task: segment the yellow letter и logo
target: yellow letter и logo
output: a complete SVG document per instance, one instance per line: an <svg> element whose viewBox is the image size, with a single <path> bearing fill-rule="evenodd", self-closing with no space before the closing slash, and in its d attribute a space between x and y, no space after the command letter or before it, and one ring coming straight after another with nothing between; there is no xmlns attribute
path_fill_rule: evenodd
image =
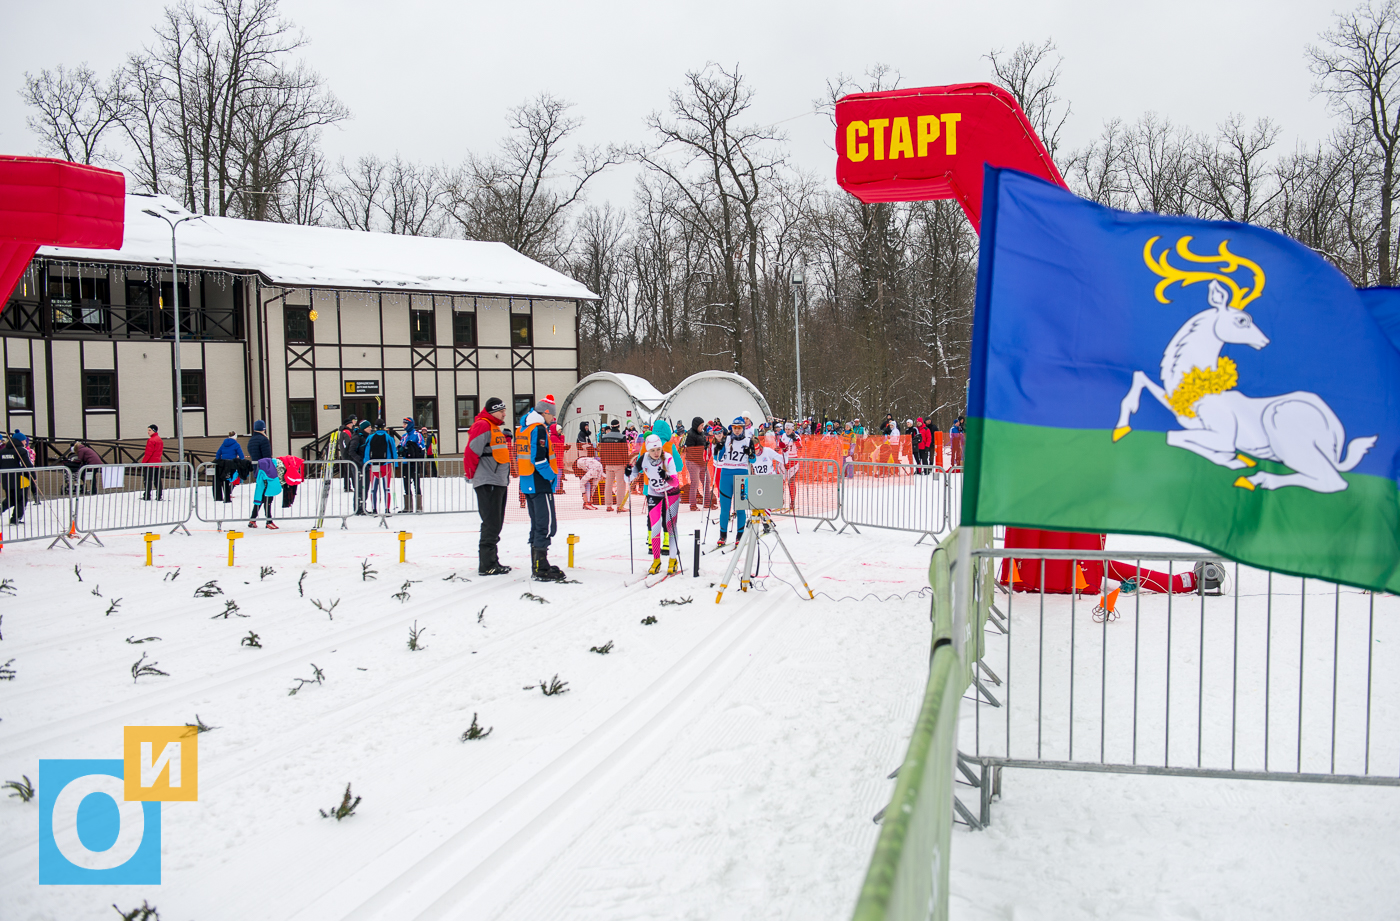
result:
<svg viewBox="0 0 1400 921"><path fill-rule="evenodd" d="M197 731L188 726L126 726L124 730L123 752L125 799L129 801L196 801L198 791L197 778L198 774Z"/></svg>

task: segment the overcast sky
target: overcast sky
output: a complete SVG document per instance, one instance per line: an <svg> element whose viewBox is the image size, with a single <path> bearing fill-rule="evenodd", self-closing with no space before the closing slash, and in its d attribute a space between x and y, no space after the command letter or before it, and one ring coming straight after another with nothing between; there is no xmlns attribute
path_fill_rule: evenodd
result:
<svg viewBox="0 0 1400 921"><path fill-rule="evenodd" d="M784 122L794 163L829 178L835 169L827 118L810 113L827 80L884 62L901 72L903 87L987 80L986 51L1053 37L1064 59L1062 93L1074 106L1065 134L1071 149L1089 140L1114 115L1130 120L1151 109L1199 130L1208 130L1232 112L1275 118L1288 145L1320 139L1334 124L1323 101L1314 97L1304 52L1339 10L1324 0L1198 0L1145 4L1113 0L1008 0L1004 2L738 2L452 2L448 0L283 0L282 9L311 39L303 55L353 113L352 121L326 134L323 146L332 159L371 152L434 162L458 162L468 150L485 151L504 133L506 109L544 90L573 101L586 143L642 141L644 114L662 107L686 71L713 61L740 67L756 91L755 122ZM17 92L24 72L85 61L102 74L149 41L164 0L2 0L8 42L0 63L0 153L37 153ZM592 197L624 204L631 198L630 179L625 170L599 184Z"/></svg>

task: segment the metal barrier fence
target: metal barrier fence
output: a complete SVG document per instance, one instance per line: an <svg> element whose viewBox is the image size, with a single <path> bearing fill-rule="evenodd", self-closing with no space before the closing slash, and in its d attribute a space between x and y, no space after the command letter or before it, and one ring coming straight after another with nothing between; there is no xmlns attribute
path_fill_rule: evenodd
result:
<svg viewBox="0 0 1400 921"><path fill-rule="evenodd" d="M1366 784L1400 785L1400 598L1228 564L1204 553L1128 553L998 548L977 551L973 558L989 577L994 558L1015 558L997 571L999 581L1040 585L1036 569L1070 562L1085 591L1061 595L1012 591L1006 598L1005 634L986 637L988 674L1001 674L1000 700L979 693L959 743L986 774L1006 766L1154 774ZM1202 582L1199 570L1209 564L1225 577L1221 588ZM983 819L989 819L989 799L984 782Z"/></svg>
<svg viewBox="0 0 1400 921"><path fill-rule="evenodd" d="M271 516L272 521L296 520L341 519L341 529L346 529L346 520L356 515L361 506L357 501L362 487L358 467L350 461L303 461L303 483L284 487L279 495L272 497ZM252 476L236 485L226 486L232 467L217 462L201 464L195 472L197 486L194 502L194 514L200 521L214 523L220 531L224 522L250 521L261 513L266 520L265 509L254 507L256 476Z"/></svg>
<svg viewBox="0 0 1400 921"><path fill-rule="evenodd" d="M948 879L951 860L951 830L955 813L971 824L977 822L954 796L959 715L963 693L974 678L973 670L983 651L975 639L987 621L991 584L984 578L968 578L974 573L972 551L991 546L990 529L957 529L935 549L930 562L929 579L932 590L932 645L929 681L891 801L883 812L882 828L854 913L855 921L913 921L917 919L947 920L949 903Z"/></svg>
<svg viewBox="0 0 1400 921"><path fill-rule="evenodd" d="M950 518L951 500L949 493L951 481L946 474L930 466L846 463L850 475L842 477L839 500L840 515L846 526L858 531L861 526L913 531L931 537L948 529L954 519Z"/></svg>
<svg viewBox="0 0 1400 921"><path fill-rule="evenodd" d="M843 466L841 461L816 458L796 458L794 462L797 469L787 483L787 508L774 513L799 518L815 519L835 529L833 522L841 516L841 483Z"/></svg>
<svg viewBox="0 0 1400 921"><path fill-rule="evenodd" d="M0 507L0 530L6 543L39 540L51 540L51 547L61 542L71 547L67 540L71 531L74 479L71 471L65 467L18 468L0 473L0 485L5 497Z"/></svg>
<svg viewBox="0 0 1400 921"><path fill-rule="evenodd" d="M88 539L99 541L97 532L120 530L147 530L166 527L183 529L193 513L194 473L191 463L172 463L154 464L93 465L80 468L77 477L79 495L72 502L72 521L74 529Z"/></svg>
<svg viewBox="0 0 1400 921"><path fill-rule="evenodd" d="M362 471L365 508L370 514L379 516L381 526L387 527L387 517L398 514L451 514L477 511L476 493L465 475L462 458L436 458L432 459L404 459L366 464Z"/></svg>

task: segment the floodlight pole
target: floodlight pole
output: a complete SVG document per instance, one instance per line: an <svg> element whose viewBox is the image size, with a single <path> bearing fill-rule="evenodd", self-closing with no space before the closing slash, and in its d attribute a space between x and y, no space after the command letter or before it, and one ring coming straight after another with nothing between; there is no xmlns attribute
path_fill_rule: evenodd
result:
<svg viewBox="0 0 1400 921"><path fill-rule="evenodd" d="M176 235L176 227L187 221L200 219L202 215L190 215L174 220L168 216L152 209L144 209L143 213L163 220L170 226L172 243L172 279L174 334L173 355L176 381L175 408L175 420L178 450L177 463L184 463L185 459L183 417L183 387L180 342L180 306L178 286L178 257ZM181 472L181 484L183 488L183 466Z"/></svg>
<svg viewBox="0 0 1400 921"><path fill-rule="evenodd" d="M798 263L794 269L792 276L792 285L794 309L796 386L796 420L803 419L802 404L801 369L800 350L800 316L798 294L799 290L804 284L804 267L802 263Z"/></svg>

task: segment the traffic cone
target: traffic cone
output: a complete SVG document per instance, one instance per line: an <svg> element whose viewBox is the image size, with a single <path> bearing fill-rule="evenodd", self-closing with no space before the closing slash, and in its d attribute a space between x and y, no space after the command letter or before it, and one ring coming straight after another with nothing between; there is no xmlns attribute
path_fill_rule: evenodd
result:
<svg viewBox="0 0 1400 921"><path fill-rule="evenodd" d="M1081 568L1078 563L1075 563L1075 586L1076 592L1086 590L1088 585Z"/></svg>
<svg viewBox="0 0 1400 921"><path fill-rule="evenodd" d="M1020 575L1016 560L1011 560L1011 567L1010 582L1013 584L1023 581Z"/></svg>
<svg viewBox="0 0 1400 921"><path fill-rule="evenodd" d="M1117 599L1121 589L1116 589L1102 597L1100 602L1093 611L1093 618L1095 622L1104 623L1112 622L1118 619L1115 609Z"/></svg>

